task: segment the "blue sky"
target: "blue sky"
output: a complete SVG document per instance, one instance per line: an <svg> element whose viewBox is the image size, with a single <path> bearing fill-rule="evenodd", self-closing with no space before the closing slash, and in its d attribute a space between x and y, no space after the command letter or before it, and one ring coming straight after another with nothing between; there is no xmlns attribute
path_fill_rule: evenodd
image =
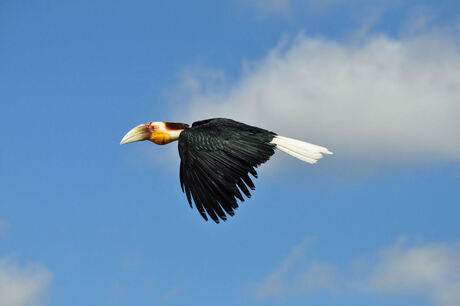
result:
<svg viewBox="0 0 460 306"><path fill-rule="evenodd" d="M457 219L460 214L460 143L458 139L460 108L460 6L457 1L365 1L237 0L233 1L1 1L0 6L0 87L2 142L0 153L0 304L8 306L39 305L428 305L451 306L460 304L460 230ZM203 221L196 211L189 208L179 186L177 144L162 148L146 142L119 147L122 136L133 126L150 121L191 121L216 116L229 117L331 148L336 153L311 166L278 154L260 169L253 197L241 205L235 216L221 225Z"/></svg>

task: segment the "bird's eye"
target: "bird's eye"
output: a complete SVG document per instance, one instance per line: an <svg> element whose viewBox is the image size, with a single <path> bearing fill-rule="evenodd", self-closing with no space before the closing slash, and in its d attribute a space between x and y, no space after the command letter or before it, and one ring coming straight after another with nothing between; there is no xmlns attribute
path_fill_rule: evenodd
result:
<svg viewBox="0 0 460 306"><path fill-rule="evenodd" d="M156 126L151 123L146 123L145 126L145 130L148 132L152 132L158 127Z"/></svg>

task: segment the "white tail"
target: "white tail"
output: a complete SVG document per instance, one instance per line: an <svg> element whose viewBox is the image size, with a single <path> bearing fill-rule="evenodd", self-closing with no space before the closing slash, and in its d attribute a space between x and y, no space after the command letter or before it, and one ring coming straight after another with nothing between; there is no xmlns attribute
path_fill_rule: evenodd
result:
<svg viewBox="0 0 460 306"><path fill-rule="evenodd" d="M327 148L316 145L302 141L286 137L280 136L275 136L271 142L271 143L275 144L277 148L288 154L308 163L313 164L323 157L322 153L325 154L334 154L327 149Z"/></svg>

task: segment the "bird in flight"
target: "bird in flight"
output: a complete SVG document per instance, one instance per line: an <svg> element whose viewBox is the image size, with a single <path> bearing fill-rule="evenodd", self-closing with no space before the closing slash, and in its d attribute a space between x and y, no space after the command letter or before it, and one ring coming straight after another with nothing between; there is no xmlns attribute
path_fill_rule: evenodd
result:
<svg viewBox="0 0 460 306"><path fill-rule="evenodd" d="M238 206L237 199L244 202L243 193L248 199L251 195L249 188L254 191L255 187L249 175L257 178L256 167L266 162L274 153L278 149L305 162L313 164L325 154L333 154L327 148L287 137L280 136L273 132L225 118L215 118L194 122L190 128L188 124L169 122L149 122L133 128L121 139L121 145L134 142L148 140L159 145L164 145L178 140L178 149L181 161L180 166L180 182L182 190L186 195L188 202L192 208L192 198L199 213L207 221L209 217L218 224L220 220L226 220L228 215L233 216L235 210Z"/></svg>

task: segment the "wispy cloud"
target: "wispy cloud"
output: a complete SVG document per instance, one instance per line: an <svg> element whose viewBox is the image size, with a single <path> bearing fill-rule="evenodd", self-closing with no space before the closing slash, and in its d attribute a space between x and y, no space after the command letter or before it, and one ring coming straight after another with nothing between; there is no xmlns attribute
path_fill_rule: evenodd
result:
<svg viewBox="0 0 460 306"><path fill-rule="evenodd" d="M309 245L312 241L311 237L307 237L298 245L294 247L276 269L260 282L252 285L251 291L250 295L258 299L283 298L293 296L303 296L315 293L319 291L332 289L334 286L335 270L332 266L315 261L309 261L306 255L306 251Z"/></svg>
<svg viewBox="0 0 460 306"><path fill-rule="evenodd" d="M413 245L402 239L398 239L394 245L383 249L372 255L367 254L350 263L348 267L340 269L331 264L320 262L307 252L307 247L311 239L307 239L293 248L279 266L265 278L259 282L250 286L251 297L258 299L281 299L302 298L307 299L311 296L319 293L356 295L374 293L392 295L400 295L425 297L435 306L449 306L460 305L460 244L432 243ZM358 272L355 266L361 266ZM362 261L367 263L359 265Z"/></svg>
<svg viewBox="0 0 460 306"><path fill-rule="evenodd" d="M51 279L51 273L46 269L39 265L29 265L22 267L8 259L0 259L0 305L9 306L33 306L44 305L45 301L45 296L48 285Z"/></svg>
<svg viewBox="0 0 460 306"><path fill-rule="evenodd" d="M359 42L340 42L301 35L291 42L284 41L258 62L245 65L244 72L236 82L226 83L222 73L212 73L207 75L220 75L218 79L189 74L184 82L189 103L188 111L191 120L220 116L228 117L274 130L282 135L295 137L327 146L336 153L335 158L375 163L386 162L436 162L440 160L460 160L460 141L457 134L460 126L460 52L458 36L437 33L437 35L422 35L398 39L381 35L369 37Z"/></svg>
<svg viewBox="0 0 460 306"><path fill-rule="evenodd" d="M273 15L271 14L280 15L285 15L290 13L291 11L292 0L257 0L241 1L239 2L252 6L255 10L264 15Z"/></svg>
<svg viewBox="0 0 460 306"><path fill-rule="evenodd" d="M0 237L4 235L8 232L9 224L7 221L3 220L0 219Z"/></svg>
<svg viewBox="0 0 460 306"><path fill-rule="evenodd" d="M392 7L399 3L396 1L375 0L371 2L364 0L350 0L346 1L342 0L238 0L242 5L249 6L259 14L265 16L279 16L290 17L297 12L306 13L319 11L323 13L329 11L333 11L345 7L351 7L357 10L367 9L370 7Z"/></svg>
<svg viewBox="0 0 460 306"><path fill-rule="evenodd" d="M163 303L166 303L171 301L174 299L180 294L182 289L181 286L177 285L175 286L174 286L165 292L162 299Z"/></svg>

